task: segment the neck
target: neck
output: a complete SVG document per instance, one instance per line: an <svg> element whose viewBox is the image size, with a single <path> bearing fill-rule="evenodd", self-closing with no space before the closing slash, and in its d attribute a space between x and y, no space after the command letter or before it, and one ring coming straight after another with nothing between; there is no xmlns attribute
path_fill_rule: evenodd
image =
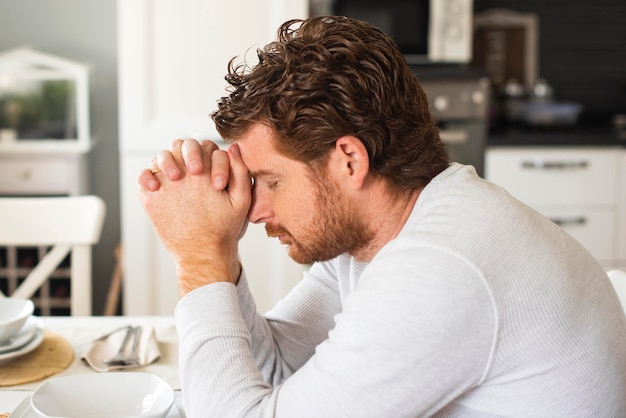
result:
<svg viewBox="0 0 626 418"><path fill-rule="evenodd" d="M363 214L367 224L374 233L373 239L364 247L355 252L352 256L359 261L364 262L370 262L373 257L379 252L381 248L392 240L396 238L406 223L420 194L422 189L415 190L397 193L397 192L392 193L386 188L374 188L368 197Z"/></svg>

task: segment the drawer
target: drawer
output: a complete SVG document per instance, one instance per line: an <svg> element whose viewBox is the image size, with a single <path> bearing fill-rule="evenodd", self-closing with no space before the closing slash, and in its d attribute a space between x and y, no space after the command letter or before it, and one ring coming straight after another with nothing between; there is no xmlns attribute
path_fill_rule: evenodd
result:
<svg viewBox="0 0 626 418"><path fill-rule="evenodd" d="M616 150L597 149L545 148L497 148L487 150L485 174L487 179L507 189L512 195L533 207L556 204L561 205L583 205L606 206L613 205L615 201L617 169L619 156Z"/></svg>
<svg viewBox="0 0 626 418"><path fill-rule="evenodd" d="M39 159L23 161L7 161L3 159L0 162L0 193L9 194L42 194L67 192L70 175L70 168L67 162L62 160L54 161L39 160Z"/></svg>
<svg viewBox="0 0 626 418"><path fill-rule="evenodd" d="M564 209L558 210L552 209L540 208L539 211L554 222L558 224L584 246L598 261L609 261L614 259L615 255L615 242L616 238L614 225L615 219L615 213L612 211L594 211L570 209Z"/></svg>

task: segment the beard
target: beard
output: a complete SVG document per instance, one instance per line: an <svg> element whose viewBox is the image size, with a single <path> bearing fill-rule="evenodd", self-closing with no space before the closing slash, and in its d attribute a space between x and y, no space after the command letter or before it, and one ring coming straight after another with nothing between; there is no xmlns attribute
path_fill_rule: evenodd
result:
<svg viewBox="0 0 626 418"><path fill-rule="evenodd" d="M293 229L293 233L282 226L266 224L266 229L268 236L284 236L283 242L289 246L288 254L296 263L303 264L330 260L344 253L353 254L366 247L372 241L374 234L369 227L359 216L358 208L337 190L339 189L323 174L313 181L316 187L313 213L317 214L308 224L302 224Z"/></svg>

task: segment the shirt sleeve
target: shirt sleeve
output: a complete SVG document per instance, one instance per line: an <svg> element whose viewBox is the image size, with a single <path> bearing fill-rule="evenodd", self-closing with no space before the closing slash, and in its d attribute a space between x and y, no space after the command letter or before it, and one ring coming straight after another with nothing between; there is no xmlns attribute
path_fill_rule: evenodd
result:
<svg viewBox="0 0 626 418"><path fill-rule="evenodd" d="M365 417L430 415L482 380L488 368L495 340L495 311L489 292L479 274L470 266L452 255L428 249L415 253L399 251L377 257L362 274L359 286L345 300L341 308L332 305L330 311L335 318L328 334L330 316L319 303L325 300L338 300L332 287L324 289L323 280L307 278L282 302L264 318L239 304L246 301L245 290L228 283L212 284L189 293L177 304L176 317L180 340L180 367L185 407L188 416L254 417L325 417L354 416Z"/></svg>
<svg viewBox="0 0 626 418"><path fill-rule="evenodd" d="M303 278L286 297L264 316L258 313L247 283L246 273L242 273L237 289L237 296L241 315L251 336L250 346L257 364L263 375L265 380L275 386L281 383L303 365L314 353L316 346L328 337L328 333L334 326L334 316L341 311L340 295L337 289L336 275L332 263L319 263L303 274Z"/></svg>

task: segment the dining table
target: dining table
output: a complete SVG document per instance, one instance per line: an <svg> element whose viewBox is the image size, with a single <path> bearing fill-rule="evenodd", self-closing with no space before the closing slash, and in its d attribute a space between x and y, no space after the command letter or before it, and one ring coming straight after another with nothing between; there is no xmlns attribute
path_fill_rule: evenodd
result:
<svg viewBox="0 0 626 418"><path fill-rule="evenodd" d="M178 339L173 316L41 316L44 330L71 345L73 356L67 367L50 376L37 380L11 385L0 385L0 415L12 412L44 382L52 378L87 373L103 373L93 369L82 357L85 350L99 338L124 326L139 326L153 330L160 354L158 358L150 364L134 367L126 371L151 373L158 376L170 385L174 391L175 401L172 409L176 409L178 413L168 416L185 417L181 394L181 386L178 371ZM0 361L0 377L3 372L3 367L10 363Z"/></svg>

